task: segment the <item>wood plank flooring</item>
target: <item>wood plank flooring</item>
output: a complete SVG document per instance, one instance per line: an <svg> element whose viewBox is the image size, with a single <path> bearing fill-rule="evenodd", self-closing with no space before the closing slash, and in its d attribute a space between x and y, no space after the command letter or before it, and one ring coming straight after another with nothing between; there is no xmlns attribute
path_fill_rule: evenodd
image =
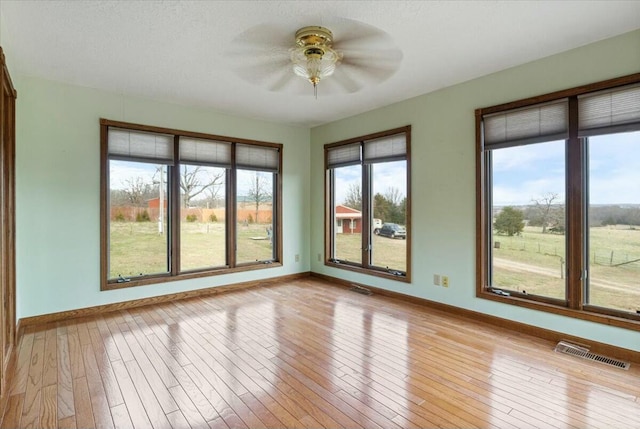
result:
<svg viewBox="0 0 640 429"><path fill-rule="evenodd" d="M503 329L480 324L391 298L361 295L316 279L303 280L107 314L25 329L18 346L16 372L10 375L10 394L2 428L321 428L476 428L640 428L640 369L635 364L627 371L554 353L552 343Z"/></svg>

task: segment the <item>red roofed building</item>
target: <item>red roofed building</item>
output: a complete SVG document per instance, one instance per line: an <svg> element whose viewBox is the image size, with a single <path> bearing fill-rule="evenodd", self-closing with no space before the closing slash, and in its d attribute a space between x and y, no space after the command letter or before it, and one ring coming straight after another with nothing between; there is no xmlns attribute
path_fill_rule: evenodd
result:
<svg viewBox="0 0 640 429"><path fill-rule="evenodd" d="M341 205L337 205L335 211L336 233L344 233L349 234L358 233L358 234L362 232L362 213L355 209Z"/></svg>

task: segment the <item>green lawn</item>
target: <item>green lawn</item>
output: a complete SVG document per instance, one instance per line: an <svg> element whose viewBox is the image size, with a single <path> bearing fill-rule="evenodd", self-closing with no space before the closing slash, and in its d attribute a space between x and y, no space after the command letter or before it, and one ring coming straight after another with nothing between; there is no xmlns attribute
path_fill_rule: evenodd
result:
<svg viewBox="0 0 640 429"><path fill-rule="evenodd" d="M564 235L542 234L540 228L526 227L521 236L495 236L495 241L500 241L500 247L493 249L494 262L493 283L495 287L552 297L564 298L565 282L565 269ZM640 231L624 227L595 227L590 230L591 249L589 254L590 270L590 304L629 311L640 309L640 262L622 263L640 258ZM162 273L167 271L166 250L166 235L159 234L156 222L111 222L110 276L114 278L121 274L126 277L142 274ZM181 230L182 270L188 270L223 266L225 252L224 223L188 223L184 222ZM272 250L270 241L266 239L266 225L258 224L238 225L237 258L238 263L272 259ZM406 240L373 236L373 265L406 271ZM361 253L361 234L338 234L336 240L336 258L360 263Z"/></svg>
<svg viewBox="0 0 640 429"><path fill-rule="evenodd" d="M167 256L167 235L158 233L158 224L154 222L111 222L110 252L110 277L114 278L121 274L126 277L142 274L166 273L168 269ZM225 223L183 222L181 226L181 270L191 270L225 265ZM266 225L258 224L241 225L237 227L238 238L237 259L238 263L272 259L272 249L270 241L266 237Z"/></svg>
<svg viewBox="0 0 640 429"><path fill-rule="evenodd" d="M401 271L406 271L406 240L398 239L393 239L386 237L375 235L373 237L373 265ZM336 258L359 263L361 262L361 234L336 234Z"/></svg>
<svg viewBox="0 0 640 429"><path fill-rule="evenodd" d="M500 242L500 248L493 248L494 265L493 286L509 290L525 291L528 293L564 299L566 264L565 266L564 235L542 234L539 227L527 227L520 236L495 236L494 241ZM590 231L589 274L591 304L628 311L635 311L640 308L640 261L626 263L640 258L640 231L626 227L591 227Z"/></svg>

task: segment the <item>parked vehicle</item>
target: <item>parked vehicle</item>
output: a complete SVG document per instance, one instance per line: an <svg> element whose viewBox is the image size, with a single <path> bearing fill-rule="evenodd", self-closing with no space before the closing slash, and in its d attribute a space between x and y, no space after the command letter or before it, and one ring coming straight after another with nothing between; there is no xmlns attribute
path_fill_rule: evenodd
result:
<svg viewBox="0 0 640 429"><path fill-rule="evenodd" d="M379 232L382 226L382 220L377 218L373 218L372 229L373 233L377 235Z"/></svg>
<svg viewBox="0 0 640 429"><path fill-rule="evenodd" d="M382 225L382 226L378 234L382 236L390 237L391 238L395 238L406 239L406 232L405 228L397 224L393 223L386 223Z"/></svg>

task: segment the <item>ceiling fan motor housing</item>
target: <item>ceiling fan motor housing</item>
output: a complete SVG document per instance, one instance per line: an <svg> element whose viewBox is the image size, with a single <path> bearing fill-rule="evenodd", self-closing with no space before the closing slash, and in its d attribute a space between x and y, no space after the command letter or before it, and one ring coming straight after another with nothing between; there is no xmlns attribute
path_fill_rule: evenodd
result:
<svg viewBox="0 0 640 429"><path fill-rule="evenodd" d="M300 29L296 32L296 44L301 47L318 46L325 46L330 47L333 41L333 34L329 29L318 26L308 26Z"/></svg>
<svg viewBox="0 0 640 429"><path fill-rule="evenodd" d="M293 64L293 69L296 74L305 78L315 86L318 84L321 79L334 73L336 63L341 59L341 55L332 49L333 34L329 29L318 26L309 26L299 29L296 33L295 40L297 48L292 49L291 57Z"/></svg>

